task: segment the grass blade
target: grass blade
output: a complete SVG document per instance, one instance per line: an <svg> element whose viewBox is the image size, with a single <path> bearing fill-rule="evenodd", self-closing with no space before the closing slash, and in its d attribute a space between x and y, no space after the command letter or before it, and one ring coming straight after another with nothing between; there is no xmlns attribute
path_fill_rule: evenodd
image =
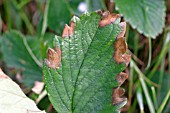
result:
<svg viewBox="0 0 170 113"><path fill-rule="evenodd" d="M162 103L157 112L158 113L162 113L163 110L170 96L170 90L169 90Z"/></svg>
<svg viewBox="0 0 170 113"><path fill-rule="evenodd" d="M142 73L133 61L131 59L131 61L133 64L134 68L139 75L139 79L143 89L144 93L146 97L146 100L148 104L149 109L151 113L155 113L155 110L150 96L145 82L143 78L143 74Z"/></svg>

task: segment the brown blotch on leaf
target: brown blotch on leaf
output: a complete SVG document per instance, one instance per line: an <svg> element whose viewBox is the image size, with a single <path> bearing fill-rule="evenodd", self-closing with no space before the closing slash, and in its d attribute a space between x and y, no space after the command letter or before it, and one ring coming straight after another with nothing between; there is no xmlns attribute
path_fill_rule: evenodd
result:
<svg viewBox="0 0 170 113"><path fill-rule="evenodd" d="M102 27L103 27L112 23L116 21L118 17L119 19L121 17L120 14L109 14L111 13L107 11L103 13L100 12L102 11L97 12L101 15L102 15L101 20L99 22L99 26Z"/></svg>
<svg viewBox="0 0 170 113"><path fill-rule="evenodd" d="M131 57L131 55L126 54L127 49L128 47L124 36L126 31L126 22L122 22L121 21L120 26L122 30L118 35L114 44L115 50L114 55L114 59L118 64L123 63L125 63L127 67L128 63L129 64Z"/></svg>
<svg viewBox="0 0 170 113"><path fill-rule="evenodd" d="M120 56L122 57L124 63L125 63L127 67L131 59L131 55L128 54L124 54Z"/></svg>
<svg viewBox="0 0 170 113"><path fill-rule="evenodd" d="M61 52L60 48L56 47L53 49L49 48L47 53L48 57L45 61L48 67L56 69L57 68L59 68L61 61Z"/></svg>
<svg viewBox="0 0 170 113"><path fill-rule="evenodd" d="M108 11L106 11L101 14L102 15L102 19L106 18L109 14L110 16L110 12Z"/></svg>
<svg viewBox="0 0 170 113"><path fill-rule="evenodd" d="M122 94L123 96L125 92L125 90L119 87L118 87L114 89L113 88L112 97L112 103L113 105L117 105L121 103L127 99L125 98L121 98Z"/></svg>
<svg viewBox="0 0 170 113"><path fill-rule="evenodd" d="M72 20L69 27L67 24L66 24L63 31L62 35L63 39L64 37L68 37L73 35L76 24L75 24Z"/></svg>
<svg viewBox="0 0 170 113"><path fill-rule="evenodd" d="M120 25L122 31L121 31L117 37L124 37L126 30L126 22L121 22Z"/></svg>
<svg viewBox="0 0 170 113"><path fill-rule="evenodd" d="M128 75L126 73L122 72L116 76L116 80L118 81L119 85L120 87L128 77Z"/></svg>
<svg viewBox="0 0 170 113"><path fill-rule="evenodd" d="M114 56L114 60L119 64L121 63L125 63L126 65L126 67L129 63L131 58L131 55L126 54L127 49L127 45L126 42L125 37L117 37L117 38L114 44L115 50Z"/></svg>
<svg viewBox="0 0 170 113"><path fill-rule="evenodd" d="M124 54L127 50L127 46L126 42L125 37L120 37L122 38L117 38L115 42L115 47L117 55L118 54Z"/></svg>
<svg viewBox="0 0 170 113"><path fill-rule="evenodd" d="M114 44L115 50L114 56L114 60L119 64L121 63L125 63L126 65L126 67L129 63L131 58L131 55L126 54L127 49L127 45L124 37L117 37L117 38Z"/></svg>

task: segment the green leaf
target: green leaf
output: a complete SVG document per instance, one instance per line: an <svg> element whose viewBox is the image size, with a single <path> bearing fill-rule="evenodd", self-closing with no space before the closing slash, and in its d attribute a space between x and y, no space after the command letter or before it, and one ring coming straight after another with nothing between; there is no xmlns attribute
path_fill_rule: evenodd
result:
<svg viewBox="0 0 170 113"><path fill-rule="evenodd" d="M79 15L77 16L81 15L81 13L78 9L79 4L82 2L84 2L84 0L70 0L69 2L68 0L70 7L71 5L72 12L73 10L74 15Z"/></svg>
<svg viewBox="0 0 170 113"><path fill-rule="evenodd" d="M53 55L49 54L47 55L51 55L54 62L50 61L48 57L45 61L43 70L45 83L49 98L57 112L62 113L115 113L127 102L125 100L115 105L112 104L112 92L114 87L115 89L119 85L115 77L126 68L126 65L123 63L118 64L114 59L113 56L116 48L113 44L116 42L116 38L122 30L119 24L120 20L118 18L115 22L101 28L98 24L101 18L101 16L95 12L90 14L86 13L81 16L80 20L76 18L71 19L76 21L76 27L72 35L63 35L64 39L58 36L55 39L56 47L61 49L62 54L61 57L61 64L56 70L55 67L51 68L50 66L56 62L56 56L58 59L59 52L57 51L55 52L50 49L49 53L53 52ZM68 26L66 26L64 30L67 30Z"/></svg>
<svg viewBox="0 0 170 113"><path fill-rule="evenodd" d="M164 0L116 0L116 5L118 8L119 12L123 15L125 19L132 27L137 29L138 31L138 32L142 33L146 36L149 37L154 38L160 33L161 33L164 26L165 20L165 7Z"/></svg>
<svg viewBox="0 0 170 113"><path fill-rule="evenodd" d="M29 51L33 52L32 51L29 46L27 42L25 37L23 37L20 33L15 31L10 31L12 32L6 32L2 38L1 48L2 50L3 58L6 63L8 67L13 67L17 69L21 69L23 72L22 71L23 78L23 82L28 86L33 86L35 80L41 81L42 79L42 72L40 66L36 63L34 58L31 55Z"/></svg>
<svg viewBox="0 0 170 113"><path fill-rule="evenodd" d="M91 11L102 10L106 10L106 6L105 5L104 0L98 0L96 3L96 0L86 0L86 2L88 6L88 11L93 12Z"/></svg>
<svg viewBox="0 0 170 113"><path fill-rule="evenodd" d="M0 103L0 112L3 113L27 113L25 112L32 113L45 113L45 111L43 111L39 110L33 100L29 99L22 91L18 85L14 82L6 75L3 73L1 69L0 70L0 98L1 96Z"/></svg>
<svg viewBox="0 0 170 113"><path fill-rule="evenodd" d="M46 33L43 38L37 38L37 36L25 36L27 40L27 42L31 49L33 53L40 62L44 62L43 61L46 56L46 52L49 46L54 45L52 44L53 40L53 37L54 39L55 35L51 33Z"/></svg>
<svg viewBox="0 0 170 113"><path fill-rule="evenodd" d="M56 31L57 31L57 33L61 34L62 30L63 29L65 24L68 23L69 23L69 21L71 17L71 10L67 1L66 3L66 0L49 0L48 13L47 17L48 19L47 18L48 22L48 26L52 29Z"/></svg>

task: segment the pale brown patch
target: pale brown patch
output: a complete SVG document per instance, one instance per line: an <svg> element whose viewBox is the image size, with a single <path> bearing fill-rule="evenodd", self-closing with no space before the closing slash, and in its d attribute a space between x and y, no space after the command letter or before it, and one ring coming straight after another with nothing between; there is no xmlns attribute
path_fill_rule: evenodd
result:
<svg viewBox="0 0 170 113"><path fill-rule="evenodd" d="M63 30L62 37L68 37L70 34L69 35L70 31L70 27L66 24Z"/></svg>
<svg viewBox="0 0 170 113"><path fill-rule="evenodd" d="M126 79L128 78L128 75L126 73L122 72L116 76L116 80L118 81L119 85L119 86L123 84Z"/></svg>
<svg viewBox="0 0 170 113"><path fill-rule="evenodd" d="M118 17L119 19L121 17L120 14L111 14L108 12L104 12L102 15L102 17L100 21L99 22L99 26L102 27L103 27L112 23L116 21Z"/></svg>
<svg viewBox="0 0 170 113"><path fill-rule="evenodd" d="M121 22L120 25L122 31L119 33L118 37L124 37L126 30L126 22Z"/></svg>
<svg viewBox="0 0 170 113"><path fill-rule="evenodd" d="M124 63L125 63L127 67L131 59L131 55L128 54L124 54L120 56L122 57Z"/></svg>
<svg viewBox="0 0 170 113"><path fill-rule="evenodd" d="M117 37L117 38L114 44L115 50L114 56L114 60L119 64L121 63L125 63L127 67L127 65L128 65L130 61L131 55L129 55L125 53L127 50L127 45L124 37Z"/></svg>
<svg viewBox="0 0 170 113"><path fill-rule="evenodd" d="M60 48L56 47L54 48L56 49L54 49L49 48L48 50L48 54L47 52L48 56L48 60L47 58L45 61L48 67L55 68L53 69L59 68L61 61L61 52Z"/></svg>
<svg viewBox="0 0 170 113"><path fill-rule="evenodd" d="M106 18L109 14L110 16L110 12L108 11L104 11L106 12L102 13L102 19Z"/></svg>
<svg viewBox="0 0 170 113"><path fill-rule="evenodd" d="M72 21L71 22L69 27L67 24L66 24L63 31L62 35L63 39L64 37L68 37L72 35L73 35L76 24Z"/></svg>
<svg viewBox="0 0 170 113"><path fill-rule="evenodd" d="M118 54L124 54L127 50L127 46L126 41L124 37L120 37L122 38L117 38L115 42L115 47L117 55Z"/></svg>
<svg viewBox="0 0 170 113"><path fill-rule="evenodd" d="M127 99L125 98L121 98L122 94L123 96L125 92L125 90L119 87L118 87L114 89L113 88L112 97L112 103L113 105L117 105L121 103Z"/></svg>

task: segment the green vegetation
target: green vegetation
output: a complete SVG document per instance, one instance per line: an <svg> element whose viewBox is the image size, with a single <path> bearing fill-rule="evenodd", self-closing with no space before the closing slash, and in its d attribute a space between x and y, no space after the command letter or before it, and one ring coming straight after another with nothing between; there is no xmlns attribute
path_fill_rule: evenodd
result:
<svg viewBox="0 0 170 113"><path fill-rule="evenodd" d="M121 111L131 113L149 113L170 113L170 26L170 4L169 0L94 0L0 0L0 68L19 84L24 93L30 98L34 100L39 108L49 113L81 113L87 113L94 112L109 113ZM127 23L125 36L128 47L127 52L124 40L120 47L125 48L123 53L119 52L118 53L131 55L131 60L126 69L125 63L128 63L128 61L121 63L115 57L119 47L115 46L118 34L125 30L120 24L123 20ZM104 14L93 12L99 10L108 11L111 13L120 14L122 18L114 16L115 21L107 23L109 19L106 18L107 22L102 26L99 22L104 18L108 16L108 12ZM38 94L31 90L35 83L35 81L44 82L46 87ZM128 74L128 80L120 82L116 77L122 70ZM125 96L127 99L121 97L123 93L115 96L114 91L121 85L120 93L125 88ZM70 27L64 28L66 24L70 25ZM2 103L0 99L0 111ZM63 29L68 32L63 33ZM112 89L114 89L112 99ZM71 22L75 22L75 26ZM92 100L88 98L93 97ZM121 99L124 101L117 101Z"/></svg>

